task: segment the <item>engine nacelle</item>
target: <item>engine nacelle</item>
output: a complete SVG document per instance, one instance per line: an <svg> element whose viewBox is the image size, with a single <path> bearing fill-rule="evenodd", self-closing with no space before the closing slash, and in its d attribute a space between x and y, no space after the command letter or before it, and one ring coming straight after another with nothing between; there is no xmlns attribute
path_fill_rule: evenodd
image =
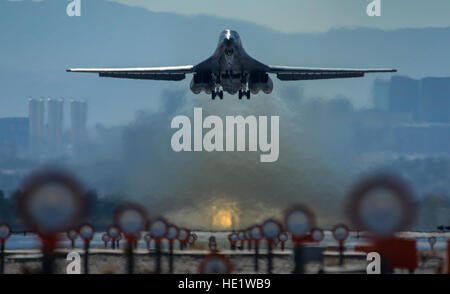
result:
<svg viewBox="0 0 450 294"><path fill-rule="evenodd" d="M190 87L191 91L195 94L200 94L202 90L203 91L207 94L211 94L211 93L213 89L212 77L210 73L197 73L196 75L195 73L191 82Z"/></svg>
<svg viewBox="0 0 450 294"><path fill-rule="evenodd" d="M269 77L268 81L265 83L262 89L265 94L269 94L272 93L273 89L273 82L271 78Z"/></svg>
<svg viewBox="0 0 450 294"><path fill-rule="evenodd" d="M267 73L263 73L257 72L251 74L249 80L249 90L250 90L252 94L258 94L260 90L261 92L262 90L265 94L269 94L272 92L273 88L273 82Z"/></svg>

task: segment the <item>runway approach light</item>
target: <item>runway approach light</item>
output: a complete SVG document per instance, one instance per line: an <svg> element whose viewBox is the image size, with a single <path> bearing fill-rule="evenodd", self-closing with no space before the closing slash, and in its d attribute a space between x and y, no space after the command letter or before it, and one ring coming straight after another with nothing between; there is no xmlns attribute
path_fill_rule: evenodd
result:
<svg viewBox="0 0 450 294"><path fill-rule="evenodd" d="M84 243L84 272L85 274L89 274L89 251L90 243L94 236L95 230L93 226L89 224L83 224L79 227L78 232L81 238L83 239Z"/></svg>
<svg viewBox="0 0 450 294"><path fill-rule="evenodd" d="M190 234L190 232L186 229L183 228L179 230L178 239L181 242L186 242Z"/></svg>
<svg viewBox="0 0 450 294"><path fill-rule="evenodd" d="M236 248L236 243L238 242L239 238L238 234L236 233L232 233L228 235L228 239L230 243L231 250L235 250Z"/></svg>
<svg viewBox="0 0 450 294"><path fill-rule="evenodd" d="M190 234L188 238L188 243L189 245L193 245L196 241L198 237L194 234Z"/></svg>
<svg viewBox="0 0 450 294"><path fill-rule="evenodd" d="M119 247L120 249L120 242L122 239L122 234L121 232L116 240L117 245L116 243L118 249Z"/></svg>
<svg viewBox="0 0 450 294"><path fill-rule="evenodd" d="M166 238L169 242L169 273L172 274L174 270L173 263L173 247L174 241L178 238L179 234L179 228L175 225L171 224L168 226Z"/></svg>
<svg viewBox="0 0 450 294"><path fill-rule="evenodd" d="M418 267L418 256L416 240L399 238L395 236L396 232L409 230L413 225L417 215L417 208L415 198L408 186L402 179L396 176L387 174L382 174L369 177L359 182L351 191L348 198L347 212L351 219L354 225L361 229L369 232L373 240L373 250L379 253L384 263L381 273L392 273L395 268L406 268L412 271Z"/></svg>
<svg viewBox="0 0 450 294"><path fill-rule="evenodd" d="M104 247L107 248L108 246L108 244L111 240L110 236L107 234L103 234L101 238L104 243Z"/></svg>
<svg viewBox="0 0 450 294"><path fill-rule="evenodd" d="M72 229L67 232L67 237L71 242L71 247L74 248L75 246L75 242L78 236L78 234L77 230Z"/></svg>
<svg viewBox="0 0 450 294"><path fill-rule="evenodd" d="M120 235L120 231L117 227L113 226L111 226L107 229L107 233L113 240L118 239L118 238Z"/></svg>
<svg viewBox="0 0 450 294"><path fill-rule="evenodd" d="M199 273L202 274L230 274L232 271L232 266L230 260L225 256L214 253L207 256L204 259L200 264L199 269Z"/></svg>
<svg viewBox="0 0 450 294"><path fill-rule="evenodd" d="M120 229L115 226L109 226L106 232L107 234L111 239L112 249L115 249L117 240L119 240L120 236Z"/></svg>
<svg viewBox="0 0 450 294"><path fill-rule="evenodd" d="M114 216L114 226L118 227L121 232L125 235L125 237L129 243L133 242L138 239L138 235L144 230L148 220L146 211L139 205L132 203L128 203L119 207L116 212Z"/></svg>
<svg viewBox="0 0 450 294"><path fill-rule="evenodd" d="M247 247L248 251L251 251L252 249L252 243L253 241L251 235L251 228L247 228L246 230L245 228L245 238L247 241Z"/></svg>
<svg viewBox="0 0 450 294"><path fill-rule="evenodd" d="M268 219L270 220L267 220L263 223L262 228L263 235L267 240L270 243L272 243L278 236L281 231L282 227L280 223L272 219Z"/></svg>
<svg viewBox="0 0 450 294"><path fill-rule="evenodd" d="M147 250L151 249L150 248L150 244L152 240L152 238L150 234L146 234L145 236L144 234L144 240L146 244Z"/></svg>
<svg viewBox="0 0 450 294"><path fill-rule="evenodd" d="M252 240L250 228L249 228L245 230L245 239L249 241L250 241Z"/></svg>
<svg viewBox="0 0 450 294"><path fill-rule="evenodd" d="M179 240L180 246L181 251L186 245L187 244L190 233L190 231L186 229L180 229L179 232L177 239Z"/></svg>
<svg viewBox="0 0 450 294"><path fill-rule="evenodd" d="M259 270L259 245L260 241L263 237L262 227L258 225L254 225L249 229L251 238L254 242L254 268L255 272L258 272Z"/></svg>
<svg viewBox="0 0 450 294"><path fill-rule="evenodd" d="M281 243L281 250L284 251L285 247L285 243L286 243L289 237L287 233L285 232L283 232L279 234L278 239Z"/></svg>
<svg viewBox="0 0 450 294"><path fill-rule="evenodd" d="M157 217L149 222L148 229L149 232L152 237L155 241L156 243L160 243L162 239L166 237L168 232L168 228L169 226L166 220L161 217Z"/></svg>
<svg viewBox="0 0 450 294"><path fill-rule="evenodd" d="M293 242L297 244L302 242L304 238L311 230L315 225L315 217L313 213L305 206L301 205L296 205L285 213L284 221L284 225L286 229L286 231L290 233L292 237Z"/></svg>
<svg viewBox="0 0 450 294"><path fill-rule="evenodd" d="M134 259L133 248L138 245L136 244L141 237L141 232L145 230L147 223L148 219L146 211L140 205L133 203L127 203L120 206L116 211L114 215L114 226L118 228L124 235L126 239L127 272L128 274L132 274L134 271ZM120 232L117 238L118 243L121 238Z"/></svg>
<svg viewBox="0 0 450 294"><path fill-rule="evenodd" d="M42 250L43 254L42 263L42 270L44 274L52 274L54 269L54 257L53 252L57 245L61 233L69 230L78 227L87 210L87 204L81 184L72 176L64 171L56 169L45 169L31 175L25 180L17 201L19 216L25 226L31 231L36 232L42 241Z"/></svg>
<svg viewBox="0 0 450 294"><path fill-rule="evenodd" d="M238 238L240 242L240 250L244 250L244 245L246 244L244 244L246 240L246 232L242 230L238 232Z"/></svg>
<svg viewBox="0 0 450 294"><path fill-rule="evenodd" d="M377 239L386 239L392 237L396 232L410 229L414 222L417 212L414 197L405 183L400 179L391 175L380 175L365 179L358 184L351 192L348 199L348 213L354 225L361 229L369 232Z"/></svg>
<svg viewBox="0 0 450 294"><path fill-rule="evenodd" d="M238 234L238 238L240 241L244 241L246 240L246 236L245 231L239 231Z"/></svg>
<svg viewBox="0 0 450 294"><path fill-rule="evenodd" d="M286 242L288 239L288 234L284 232L282 233L280 233L278 238L280 241L281 242Z"/></svg>
<svg viewBox="0 0 450 294"><path fill-rule="evenodd" d="M217 251L217 242L215 237L214 236L210 236L208 240L208 247L210 251Z"/></svg>
<svg viewBox="0 0 450 294"><path fill-rule="evenodd" d="M273 257L272 248L282 229L282 225L278 222L277 221L272 219L267 219L262 225L262 229L263 235L266 239L268 244L267 249L268 250L267 257L267 273L271 274L272 273L273 265Z"/></svg>
<svg viewBox="0 0 450 294"><path fill-rule="evenodd" d="M173 243L177 238L179 233L179 229L174 225L169 225L167 231L166 239L171 243L173 244Z"/></svg>
<svg viewBox="0 0 450 294"><path fill-rule="evenodd" d="M349 230L347 226L343 224L339 224L335 226L332 231L333 236L341 245L341 243L343 244L348 237L349 235Z"/></svg>
<svg viewBox="0 0 450 294"><path fill-rule="evenodd" d="M95 230L92 225L88 224L84 224L80 226L79 230L79 234L82 239L86 242L90 242L93 238L94 236Z"/></svg>
<svg viewBox="0 0 450 294"><path fill-rule="evenodd" d="M279 237L276 237L273 241L273 243L275 246L276 248L280 242Z"/></svg>
<svg viewBox="0 0 450 294"><path fill-rule="evenodd" d="M311 237L313 241L318 242L320 243L324 238L324 233L322 229L318 228L313 228L311 231Z"/></svg>
<svg viewBox="0 0 450 294"><path fill-rule="evenodd" d="M447 240L447 273L450 274L450 240Z"/></svg>
<svg viewBox="0 0 450 294"><path fill-rule="evenodd" d="M5 246L6 240L10 237L11 233L11 229L9 225L6 223L1 223L0 226L0 274L3 274L4 272L4 262L5 256L4 252L5 250Z"/></svg>
<svg viewBox="0 0 450 294"><path fill-rule="evenodd" d="M303 274L305 262L303 257L304 253L303 243L309 241L307 238L308 235L315 226L315 217L311 210L303 205L299 204L294 206L285 212L284 217L284 224L285 230L291 234L292 240L294 244L294 259L295 267L293 273L298 274Z"/></svg>
<svg viewBox="0 0 450 294"><path fill-rule="evenodd" d="M430 246L432 251L434 251L434 247L437 242L437 241L436 237L432 236L431 235L428 239L428 242Z"/></svg>
<svg viewBox="0 0 450 294"><path fill-rule="evenodd" d="M343 224L338 224L333 228L332 233L334 238L338 241L339 245L339 265L343 267L344 261L344 256L343 254L345 249L344 244L349 235L349 230L347 226Z"/></svg>
<svg viewBox="0 0 450 294"><path fill-rule="evenodd" d="M165 219L161 217L157 217L151 220L150 220L147 227L150 234L155 241L156 258L155 269L155 273L161 273L161 243L162 239L166 237L168 232L168 229L169 225Z"/></svg>
<svg viewBox="0 0 450 294"><path fill-rule="evenodd" d="M0 241L3 245L10 236L12 231L11 230L10 226L6 223L1 223L0 226Z"/></svg>
<svg viewBox="0 0 450 294"><path fill-rule="evenodd" d="M83 217L87 207L83 189L77 180L68 174L60 170L45 170L32 175L26 180L21 194L18 199L18 206L21 219L28 229L36 232L40 237L44 239L44 243L54 243L50 246L55 246L57 233L66 232L74 227L78 227L80 222Z"/></svg>
<svg viewBox="0 0 450 294"><path fill-rule="evenodd" d="M236 243L239 239L239 238L238 234L234 233L231 233L228 237L229 241L233 243Z"/></svg>
<svg viewBox="0 0 450 294"><path fill-rule="evenodd" d="M251 239L255 241L255 242L259 242L263 237L262 229L261 226L257 225L254 225L254 226L250 228L250 233Z"/></svg>

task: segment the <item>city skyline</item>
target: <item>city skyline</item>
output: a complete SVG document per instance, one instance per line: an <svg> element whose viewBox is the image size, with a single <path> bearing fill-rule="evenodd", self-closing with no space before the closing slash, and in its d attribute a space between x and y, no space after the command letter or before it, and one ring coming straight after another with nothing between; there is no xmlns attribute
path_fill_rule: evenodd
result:
<svg viewBox="0 0 450 294"><path fill-rule="evenodd" d="M87 120L87 103L83 100L78 100L71 98L69 103L70 111L70 126L65 129L64 112L65 99L61 98L56 99L50 98L31 99L31 97L28 101L29 105L29 141L30 155L36 159L43 156L52 157L57 157L62 155L67 152L66 147L67 142L64 138L65 132L70 132L70 136L73 149L75 152L87 138L87 130L86 126Z"/></svg>
<svg viewBox="0 0 450 294"><path fill-rule="evenodd" d="M445 37L450 29L426 28L415 29L404 27L397 30L380 30L374 27L364 29L360 27L343 29L336 25L326 33L305 33L285 34L251 21L223 18L212 14L188 16L176 13L157 12L143 8L136 8L108 1L90 1L86 3L86 13L80 17L70 18L65 14L66 2L48 0L37 3L29 1L16 2L0 1L0 42L5 45L0 48L0 56L4 57L1 67L0 77L4 83L0 100L0 117L26 115L25 97L45 95L52 97L82 97L89 103L91 118L88 123L89 129L98 124L110 127L127 125L134 122L140 112L159 112L164 104L166 91L175 91L180 100L186 98L197 104L202 103L205 95L195 97L183 91L191 83L188 79L178 86L168 82L124 81L100 79L94 76L77 77L63 72L70 67L124 67L193 64L200 62L215 49L217 36L225 27L238 30L245 46L251 55L272 65L286 65L312 67L396 67L399 75L415 78L450 76L450 60L444 56L450 49L449 39ZM372 76L364 80L302 82L298 86L308 98L333 99L337 97L347 97L358 109L371 108ZM280 97L292 86L275 83L273 97ZM403 12L395 8L395 17L404 17ZM36 37L24 39L19 37L31 33ZM266 101L273 98L257 96L257 100ZM271 39L273 46L261 46ZM432 19L426 12L422 17ZM119 23L113 19L127 19ZM436 7L435 11L446 11ZM65 124L70 120L66 115ZM227 96L223 100L233 100Z"/></svg>

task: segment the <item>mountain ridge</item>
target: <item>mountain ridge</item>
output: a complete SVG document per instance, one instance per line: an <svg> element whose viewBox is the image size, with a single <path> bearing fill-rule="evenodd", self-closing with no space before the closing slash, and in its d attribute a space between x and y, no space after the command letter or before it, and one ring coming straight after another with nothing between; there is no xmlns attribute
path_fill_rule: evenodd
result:
<svg viewBox="0 0 450 294"><path fill-rule="evenodd" d="M90 123L116 124L133 120L136 112L143 109L158 109L161 90L174 87L188 91L189 78L180 83L102 79L94 75L79 75L64 73L67 67L111 67L162 66L196 64L210 56L215 48L218 36L222 29L231 28L238 30L248 53L266 64L280 65L330 67L392 67L400 69L398 74L415 78L430 76L450 76L450 60L447 55L450 50L449 28L431 28L384 30L365 28L337 28L320 34L302 33L281 33L266 27L240 20L226 19L206 15L186 16L164 12L155 13L144 9L105 1L88 2L85 12L81 17L70 18L65 13L65 1L46 1L38 3L26 2L1 2L0 7L0 57L2 61L0 65L1 94L0 99L0 116L27 116L26 99L30 96L38 98L42 96L86 98L90 106ZM292 86L306 88L305 95L326 97L347 96L359 107L368 107L371 85L374 78L389 78L390 75L376 75L363 79L285 83L275 82L276 90ZM209 99L205 94L192 99Z"/></svg>

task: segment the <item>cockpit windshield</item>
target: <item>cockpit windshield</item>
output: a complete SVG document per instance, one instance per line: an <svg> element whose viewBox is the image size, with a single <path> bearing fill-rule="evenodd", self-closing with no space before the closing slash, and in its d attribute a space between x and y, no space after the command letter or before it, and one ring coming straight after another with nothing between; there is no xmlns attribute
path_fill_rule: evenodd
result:
<svg viewBox="0 0 450 294"><path fill-rule="evenodd" d="M233 41L239 44L241 43L239 34L235 31L231 30L224 30L221 34L219 38L219 42L221 43L227 40Z"/></svg>

